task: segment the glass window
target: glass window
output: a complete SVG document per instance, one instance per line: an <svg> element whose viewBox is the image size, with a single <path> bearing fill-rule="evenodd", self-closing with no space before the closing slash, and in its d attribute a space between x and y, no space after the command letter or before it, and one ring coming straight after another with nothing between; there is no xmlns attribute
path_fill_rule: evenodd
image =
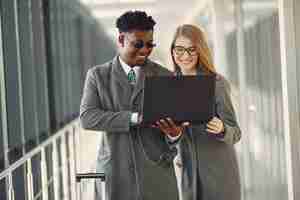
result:
<svg viewBox="0 0 300 200"><path fill-rule="evenodd" d="M60 198L63 199L64 195L63 179L63 175L62 168L60 168L59 175L59 181L60 189L59 190Z"/></svg>
<svg viewBox="0 0 300 200"><path fill-rule="evenodd" d="M59 127L61 128L63 125L65 120L66 112L66 103L67 105L66 96L66 83L65 85L66 69L67 66L65 54L66 48L65 50L64 31L64 17L63 13L64 7L61 1L57 1L58 8L57 11L57 32L58 30L57 39L57 44L59 51L58 50L59 56L58 63L59 61L59 63L57 72L61 75L57 76L60 78L60 86L58 87L60 100L61 110L60 115L61 113L61 121L59 121Z"/></svg>
<svg viewBox="0 0 300 200"><path fill-rule="evenodd" d="M3 113L2 109L2 105L4 96L4 91L1 89L4 88L4 81L2 77L3 77L3 59L2 44L2 40L1 21L1 15L0 17L0 72L2 75L0 78L0 173L1 173L5 166L5 157L4 152L6 152L4 149L4 140L3 142L4 137L4 133L2 125L3 121L2 116L3 115L7 113ZM1 6L1 2L0 4Z"/></svg>
<svg viewBox="0 0 300 200"><path fill-rule="evenodd" d="M227 34L226 38L225 39L225 45L227 50L226 53L227 67L228 65L227 71L228 75L228 79L232 85L230 86L233 88L238 88L239 86L239 72L238 63L237 40L237 34L236 30Z"/></svg>
<svg viewBox="0 0 300 200"><path fill-rule="evenodd" d="M2 99L1 92L2 92L0 89L0 173L4 170L5 166L5 157L4 152L5 152L4 148L3 139L2 121L2 115L1 104L2 106L1 101L1 97Z"/></svg>
<svg viewBox="0 0 300 200"><path fill-rule="evenodd" d="M40 193L38 197L35 198L35 200L42 200L43 199L41 193Z"/></svg>
<svg viewBox="0 0 300 200"><path fill-rule="evenodd" d="M20 67L18 47L18 43L16 35L16 19L17 13L14 12L15 4L16 1L1 1L1 7L0 5L2 21L4 22L1 27L2 31L3 44L3 51L4 71L5 75L6 95L6 103L8 123L8 143L9 159L10 163L14 162L22 156L23 135L21 126L23 117L21 111L21 98L20 96L21 92L19 75L20 73Z"/></svg>
<svg viewBox="0 0 300 200"><path fill-rule="evenodd" d="M55 2L54 0L52 1L43 1L43 13L44 15L43 20L45 36L45 43L46 63L47 67L48 93L49 115L49 124L51 132L55 132L56 128L55 129L56 123L56 119L55 112L56 114L55 101L55 97L56 99L54 92L56 89L52 86L55 81L52 76L53 72L53 68L55 64L55 62L54 58L52 54L52 45L53 35L51 31L52 31L53 27L54 13L55 8L54 6Z"/></svg>
<svg viewBox="0 0 300 200"><path fill-rule="evenodd" d="M70 13L70 30L69 34L70 42L70 58L71 66L70 75L71 73L70 79L72 84L71 85L71 100L70 105L72 105L71 110L72 114L72 118L76 117L78 116L81 90L81 79L80 75L81 71L80 56L80 48L79 44L80 42L79 37L78 20L79 16L77 13L71 12Z"/></svg>
<svg viewBox="0 0 300 200"><path fill-rule="evenodd" d="M18 25L19 29L20 55L20 59L22 79L23 101L24 125L24 129L26 134L24 135L25 139L25 148L27 152L34 148L38 144L37 137L37 118L36 102L37 104L36 97L37 97L36 90L35 70L34 68L32 46L32 31L31 16L30 3L27 1L18 1Z"/></svg>
<svg viewBox="0 0 300 200"><path fill-rule="evenodd" d="M51 181L48 186L48 200L54 200L54 188L53 181Z"/></svg>
<svg viewBox="0 0 300 200"><path fill-rule="evenodd" d="M25 187L27 187L27 185L24 180L26 180L26 177L24 173L25 171L24 166L27 166L25 165L19 167L13 171L12 177L13 185L15 192L15 199L18 200L26 200L26 191Z"/></svg>
<svg viewBox="0 0 300 200"><path fill-rule="evenodd" d="M37 1L33 0L31 1L32 23L33 45L34 64L35 70L35 78L37 83L36 86L36 94L37 100L36 102L38 114L38 131L39 139L42 141L48 137L50 127L49 122L49 116L48 93L48 82L47 77L46 60L45 39L44 35L43 8L42 1Z"/></svg>
<svg viewBox="0 0 300 200"><path fill-rule="evenodd" d="M0 180L0 199L2 200L6 200L7 198L6 183L5 178L4 178Z"/></svg>
<svg viewBox="0 0 300 200"><path fill-rule="evenodd" d="M71 196L71 176L74 176L71 174L70 167L71 167L70 164L70 153L69 134L71 133L67 133L64 137L66 138L66 156L67 164L66 162L67 171L68 175L67 173L68 181L67 180L68 184L68 191L70 198Z"/></svg>
<svg viewBox="0 0 300 200"><path fill-rule="evenodd" d="M297 62L297 66L298 84L298 95L300 95L300 62L300 23L299 25L300 17L299 12L300 6L300 2L296 0L294 0L294 11L295 19L294 17L295 26L296 34L295 32L296 40L296 48ZM300 101L298 97L298 106L300 106ZM300 123L299 121L298 123ZM300 116L300 113L299 114Z"/></svg>
<svg viewBox="0 0 300 200"><path fill-rule="evenodd" d="M45 8L46 19L46 23L45 30L46 28L47 60L48 77L49 89L49 99L51 126L51 132L53 133L60 128L60 122L62 122L62 104L60 91L61 85L61 77L60 68L63 68L60 62L60 46L58 24L58 8L59 6L57 0L47 1L47 4L44 4Z"/></svg>
<svg viewBox="0 0 300 200"><path fill-rule="evenodd" d="M62 155L61 146L62 142L61 144L61 138L58 138L57 141L56 145L57 145L58 159L58 167L61 168L62 166Z"/></svg>
<svg viewBox="0 0 300 200"><path fill-rule="evenodd" d="M46 148L46 155L47 169L48 183L53 177L53 165L52 150L52 145L48 145Z"/></svg>
<svg viewBox="0 0 300 200"><path fill-rule="evenodd" d="M247 105L248 115L246 132L247 136L246 141L244 140L248 145L248 153L246 153L251 164L247 165L248 170L245 170L243 175L247 177L245 184L249 187L245 193L249 195L249 199L260 198L270 198L276 200L287 199L287 187L285 159L283 123L281 73L280 44L278 8L278 4L277 0L264 0L262 1L242 0L243 25L245 54L245 63L247 92L245 94L247 97ZM276 193L270 191L276 188ZM249 190L254 191L249 194Z"/></svg>
<svg viewBox="0 0 300 200"><path fill-rule="evenodd" d="M70 24L70 14L71 10L68 6L63 6L62 13L62 25L63 35L62 35L64 43L64 57L66 58L64 61L64 65L66 66L64 72L64 84L65 88L64 89L65 107L64 122L67 123L72 119L72 115L71 104L72 101L76 101L78 99L73 99L72 92L72 77L71 79L72 73L72 67L71 54L70 56L71 50L71 45L70 38L71 40L70 34L71 36L70 29L71 31Z"/></svg>
<svg viewBox="0 0 300 200"><path fill-rule="evenodd" d="M61 138L58 138L57 141L57 145L58 161L59 175L58 179L59 177L59 183L60 187L59 191L60 193L60 197L63 198L64 191L62 190L64 189L63 186L63 180L62 165L62 156L61 143L62 145L61 140Z"/></svg>
<svg viewBox="0 0 300 200"><path fill-rule="evenodd" d="M42 183L41 176L42 178L41 169L41 157L40 153L31 158L33 159L31 161L32 165L32 169L33 183L34 197L38 196L41 191L42 187Z"/></svg>

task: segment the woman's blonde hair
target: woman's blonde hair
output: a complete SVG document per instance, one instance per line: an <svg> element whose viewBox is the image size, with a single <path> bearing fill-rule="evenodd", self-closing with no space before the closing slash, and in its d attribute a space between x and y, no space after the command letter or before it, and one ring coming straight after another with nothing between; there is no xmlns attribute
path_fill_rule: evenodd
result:
<svg viewBox="0 0 300 200"><path fill-rule="evenodd" d="M191 40L193 44L195 44L198 54L198 62L197 67L201 67L201 70L205 73L209 74L214 73L215 75L216 71L215 68L213 64L213 61L209 47L203 31L201 29L194 25L189 24L185 24L178 27L177 28L171 44L171 51L172 59L175 69L176 70L174 71L179 70L179 66L175 63L174 57L172 52L175 45L176 39L181 36L185 37Z"/></svg>

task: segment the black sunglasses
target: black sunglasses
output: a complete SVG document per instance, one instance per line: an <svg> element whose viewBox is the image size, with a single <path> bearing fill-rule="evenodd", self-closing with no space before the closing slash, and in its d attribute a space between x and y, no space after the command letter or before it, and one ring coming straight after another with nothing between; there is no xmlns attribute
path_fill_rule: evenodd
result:
<svg viewBox="0 0 300 200"><path fill-rule="evenodd" d="M137 49L142 49L145 45L146 47L147 48L153 48L157 45L155 44L154 43L149 41L150 42L145 42L141 40L136 40L138 41L130 41L130 42L133 46L133 47Z"/></svg>

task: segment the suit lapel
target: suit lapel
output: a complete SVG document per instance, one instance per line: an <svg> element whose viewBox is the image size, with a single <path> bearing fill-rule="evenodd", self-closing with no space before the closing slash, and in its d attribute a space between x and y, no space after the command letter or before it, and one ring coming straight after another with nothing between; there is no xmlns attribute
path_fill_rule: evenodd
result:
<svg viewBox="0 0 300 200"><path fill-rule="evenodd" d="M133 88L133 92L131 98L131 103L133 103L135 99L143 90L144 89L144 85L145 75L143 71L141 71L137 81L137 83Z"/></svg>
<svg viewBox="0 0 300 200"><path fill-rule="evenodd" d="M119 86L121 88L127 91L128 95L131 96L130 99L130 103L132 106L138 96L143 94L142 93L144 88L144 81L146 76L152 76L156 74L151 65L151 64L152 63L147 60L145 65L141 67L141 71L137 81L137 84L133 87L128 81L128 79L120 63L117 55L113 60L112 65L112 72L114 79L114 80Z"/></svg>
<svg viewBox="0 0 300 200"><path fill-rule="evenodd" d="M120 63L117 55L113 60L112 65L112 71L113 77L115 82L117 82L119 86L126 90L130 91L130 95L132 91L132 86L129 84L128 79L125 72L124 71Z"/></svg>
<svg viewBox="0 0 300 200"><path fill-rule="evenodd" d="M156 75L152 67L151 69L151 64L148 63L151 63L147 60L145 65L141 67L141 69L139 77L137 81L137 83L135 87L134 88L131 99L131 103L133 103L139 95L143 92L144 86L145 77L147 76L151 76Z"/></svg>

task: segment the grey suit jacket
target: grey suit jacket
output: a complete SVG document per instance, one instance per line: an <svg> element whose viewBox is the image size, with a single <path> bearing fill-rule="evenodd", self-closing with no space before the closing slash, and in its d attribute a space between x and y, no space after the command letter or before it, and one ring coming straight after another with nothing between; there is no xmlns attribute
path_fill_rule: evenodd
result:
<svg viewBox="0 0 300 200"><path fill-rule="evenodd" d="M130 117L132 112L141 112L142 105L144 76L171 75L169 71L148 59L146 65L142 67L141 73L134 88L130 85L117 57L111 61L100 66L96 66L88 70L80 108L80 120L82 128L94 130L103 131L103 139L98 152L97 171L106 173L107 199L112 200L169 200L174 200L178 199L176 180L172 163L173 158L176 154L167 143L163 135L158 129L134 127L130 127Z"/></svg>

